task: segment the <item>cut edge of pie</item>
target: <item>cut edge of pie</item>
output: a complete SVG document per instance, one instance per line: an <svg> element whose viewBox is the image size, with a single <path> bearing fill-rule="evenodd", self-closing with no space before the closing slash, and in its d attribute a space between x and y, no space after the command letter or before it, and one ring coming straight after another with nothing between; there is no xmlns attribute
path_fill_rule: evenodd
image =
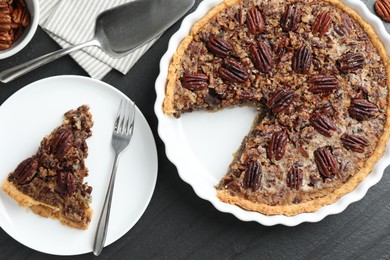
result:
<svg viewBox="0 0 390 260"><path fill-rule="evenodd" d="M252 202L237 194L232 194L227 190L217 190L217 197L222 201L231 204L237 205L247 210L260 212L266 215L283 215L292 216L301 213L310 212L314 212L325 206L335 202L344 195L354 190L369 174L384 152L390 135L390 106L389 102L386 111L386 120L383 133L379 139L375 149L370 157L364 162L364 166L343 185L333 192L322 197L314 200L292 205L278 205L274 206ZM193 39L194 35L217 14L223 10L237 3L241 2L241 0L226 0L209 11L209 13L200 20L194 24L189 35L185 37L179 45L170 62L165 90L165 98L163 102L162 109L166 116L174 116L179 112L175 109L174 102L174 97L176 85L176 81L181 77L178 74L182 57L185 51ZM385 68L387 79L387 87L390 91L390 69L389 58L383 45L372 26L368 23L354 10L343 3L339 0L321 0L339 8L350 16L362 27L363 31L367 34L382 60ZM386 101L390 102L390 93Z"/></svg>
<svg viewBox="0 0 390 260"><path fill-rule="evenodd" d="M92 116L89 111L89 106L83 105L78 108L65 113L65 118L62 124L53 130L50 135L45 136L41 142L37 153L21 162L16 169L7 176L2 185L2 190L13 199L22 207L27 207L34 213L43 217L48 218L57 219L63 224L70 227L83 230L88 229L93 214L93 210L90 206L92 187L83 182L84 177L88 176L88 168L85 166L84 161L88 154L88 147L85 140L93 134L90 129L93 125Z"/></svg>

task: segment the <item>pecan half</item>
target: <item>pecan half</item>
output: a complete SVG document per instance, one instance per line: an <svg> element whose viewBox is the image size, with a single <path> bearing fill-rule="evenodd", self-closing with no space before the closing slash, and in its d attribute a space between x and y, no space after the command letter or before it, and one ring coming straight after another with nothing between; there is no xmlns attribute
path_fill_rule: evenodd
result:
<svg viewBox="0 0 390 260"><path fill-rule="evenodd" d="M75 191L76 189L75 177L74 176L72 173L64 172L60 172L57 176L57 184L60 192L62 196L67 197L71 196Z"/></svg>
<svg viewBox="0 0 390 260"><path fill-rule="evenodd" d="M377 0L374 5L374 8L377 15L383 20L387 22L390 22L390 0Z"/></svg>
<svg viewBox="0 0 390 260"><path fill-rule="evenodd" d="M72 148L74 141L74 136L71 130L67 129L65 129L57 132L55 136L53 138L51 142L50 148L50 152L59 158L61 158L65 156L68 151Z"/></svg>
<svg viewBox="0 0 390 260"><path fill-rule="evenodd" d="M0 13L6 14L10 14L11 12L11 10L9 4L6 2L0 2Z"/></svg>
<svg viewBox="0 0 390 260"><path fill-rule="evenodd" d="M315 151L314 152L315 162L317 166L319 172L323 177L327 178L333 175L337 175L339 172L338 164L330 149L330 147L321 147L323 148L319 148Z"/></svg>
<svg viewBox="0 0 390 260"><path fill-rule="evenodd" d="M331 137L332 134L333 133L331 132L336 130L336 126L332 119L325 115L318 112L316 112L312 114L309 121L310 121L311 126L316 129L319 133L327 137Z"/></svg>
<svg viewBox="0 0 390 260"><path fill-rule="evenodd" d="M264 20L260 11L258 7L254 6L256 7L254 7L248 11L247 18L247 24L249 31L253 34L259 34L263 32L265 28L265 25Z"/></svg>
<svg viewBox="0 0 390 260"><path fill-rule="evenodd" d="M230 55L233 49L233 46L226 40L222 38L218 37L210 37L208 43L207 41L207 46L208 50L212 52L214 54L222 58L226 57Z"/></svg>
<svg viewBox="0 0 390 260"><path fill-rule="evenodd" d="M332 75L313 75L308 82L313 84L313 86L309 88L309 91L315 94L319 94L326 93L333 91L333 90L338 88L338 81L336 77Z"/></svg>
<svg viewBox="0 0 390 260"><path fill-rule="evenodd" d="M196 91L205 89L209 86L208 81L208 76L202 73L187 73L189 74L185 74L181 79L181 82L183 87L192 91Z"/></svg>
<svg viewBox="0 0 390 260"><path fill-rule="evenodd" d="M248 168L245 172L245 174L243 180L243 187L246 189L252 188L251 189L253 192L260 188L261 180L262 176L261 165L256 161L251 161Z"/></svg>
<svg viewBox="0 0 390 260"><path fill-rule="evenodd" d="M271 51L267 44L262 41L259 41L258 45L260 46L257 48L253 44L250 48L250 50L255 67L264 73L269 73L272 69L274 65L274 63L272 57Z"/></svg>
<svg viewBox="0 0 390 260"><path fill-rule="evenodd" d="M301 21L301 10L299 5L297 4L290 4L286 6L285 11L282 15L281 18L281 26L283 31L287 32L292 31L296 31L298 28Z"/></svg>
<svg viewBox="0 0 390 260"><path fill-rule="evenodd" d="M287 174L286 182L287 186L291 189L299 190L299 189L302 185L303 178L303 174L302 170L297 167L293 166L294 167L291 167Z"/></svg>
<svg viewBox="0 0 390 260"><path fill-rule="evenodd" d="M294 92L293 90L288 90L280 89L273 93L270 99L266 102L266 106L271 109L274 113L278 113L283 111L284 110L291 104L293 100Z"/></svg>
<svg viewBox="0 0 390 260"><path fill-rule="evenodd" d="M292 70L296 72L297 73L303 74L307 74L309 71L311 66L312 60L312 54L309 45L305 45L295 51L292 60Z"/></svg>
<svg viewBox="0 0 390 260"><path fill-rule="evenodd" d="M35 176L37 172L38 166L38 161L32 157L30 157L21 162L17 167L11 176L15 179L18 184L22 185L27 183L31 181Z"/></svg>
<svg viewBox="0 0 390 260"><path fill-rule="evenodd" d="M229 58L228 58L223 61L222 65L219 70L219 73L222 79L232 82L241 83L245 82L245 81L249 76L249 75L244 66L240 63L233 59Z"/></svg>
<svg viewBox="0 0 390 260"><path fill-rule="evenodd" d="M343 36L347 34L351 34L353 31L354 24L350 17L346 14L342 14L340 24L336 24L334 25L334 29L337 34L341 36Z"/></svg>
<svg viewBox="0 0 390 260"><path fill-rule="evenodd" d="M272 160L273 159L278 160L282 159L285 153L286 146L287 144L288 138L286 130L283 130L273 133L272 137L267 148L267 157Z"/></svg>
<svg viewBox="0 0 390 260"><path fill-rule="evenodd" d="M332 22L331 20L330 13L328 12L324 12L320 14L319 14L316 19L313 25L312 32L314 34L320 33L319 34L320 38L321 37L328 31L330 27Z"/></svg>
<svg viewBox="0 0 390 260"><path fill-rule="evenodd" d="M359 53L347 53L349 54L342 55L338 60L336 64L340 72L346 73L350 72L363 68L364 62L364 58L363 54Z"/></svg>
<svg viewBox="0 0 390 260"><path fill-rule="evenodd" d="M13 10L11 14L12 20L14 23L19 24L24 27L26 27L30 22L30 17L27 9L26 8L18 7Z"/></svg>
<svg viewBox="0 0 390 260"><path fill-rule="evenodd" d="M360 121L370 118L375 117L376 113L379 109L375 105L364 99L356 99L356 98L351 100L351 104L348 110L350 116Z"/></svg>
<svg viewBox="0 0 390 260"><path fill-rule="evenodd" d="M340 139L344 147L355 152L362 153L364 152L365 148L365 147L369 146L369 144L367 140L363 137L354 135L346 134L346 133L342 135Z"/></svg>

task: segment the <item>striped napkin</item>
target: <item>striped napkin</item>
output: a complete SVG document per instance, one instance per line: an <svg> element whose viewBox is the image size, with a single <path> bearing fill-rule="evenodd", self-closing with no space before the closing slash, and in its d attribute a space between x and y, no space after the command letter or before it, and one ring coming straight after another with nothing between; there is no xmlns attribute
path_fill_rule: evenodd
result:
<svg viewBox="0 0 390 260"><path fill-rule="evenodd" d="M80 43L85 42L93 38L94 34L96 17L103 11L108 9L132 1L130 0L39 0L41 12L39 24L49 35L52 38L63 48ZM143 54L156 42L157 38L135 50L123 58L115 59L106 54L97 47L88 47L70 54L73 59L93 78L97 79L101 79L114 68L125 75Z"/></svg>

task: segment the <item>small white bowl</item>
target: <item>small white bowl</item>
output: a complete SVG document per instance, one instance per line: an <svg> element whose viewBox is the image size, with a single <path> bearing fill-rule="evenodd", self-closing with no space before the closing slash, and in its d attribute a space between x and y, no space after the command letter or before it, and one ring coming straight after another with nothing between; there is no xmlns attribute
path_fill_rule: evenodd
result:
<svg viewBox="0 0 390 260"><path fill-rule="evenodd" d="M0 59L4 59L9 57L17 53L25 47L30 41L34 35L37 29L39 21L40 15L39 0L25 0L28 9L31 17L31 21L27 28L26 27L19 39L15 42L12 45L9 49L3 50L0 51Z"/></svg>
<svg viewBox="0 0 390 260"><path fill-rule="evenodd" d="M304 222L317 222L329 215L337 214L346 209L348 205L363 198L367 191L380 180L390 160L390 146L388 145L382 157L376 164L371 173L351 192L345 195L332 204L323 207L316 212L304 213L289 217L281 215L269 216L260 213L247 211L237 206L222 202L217 198L215 187L225 172L227 166L231 161L233 152L238 148L242 138L250 129L236 129L232 132L226 125L227 121L249 126L253 120L255 113L251 114L250 109L242 113L238 110L246 108L237 108L233 110L223 110L217 113L208 113L207 117L203 116L208 112L200 112L183 115L178 119L165 116L162 111L162 106L165 95L165 87L170 61L182 39L189 33L194 23L201 19L215 6L219 4L224 0L204 0L198 7L196 11L186 17L183 21L180 28L170 39L167 51L160 61L160 73L155 84L157 97L154 109L159 122L158 127L159 136L165 144L166 154L169 160L174 163L181 178L193 187L196 194L201 198L209 201L220 211L232 214L242 221L255 221L263 225L270 226L278 224L289 226L295 226ZM366 5L362 1L350 0L342 0L344 4L355 10L364 20L373 26L379 38L390 55L390 37L380 19L370 12ZM219 151L218 158L213 151L214 147L218 147ZM225 142L226 138L230 140L236 140L236 143ZM206 119L212 117L211 121Z"/></svg>

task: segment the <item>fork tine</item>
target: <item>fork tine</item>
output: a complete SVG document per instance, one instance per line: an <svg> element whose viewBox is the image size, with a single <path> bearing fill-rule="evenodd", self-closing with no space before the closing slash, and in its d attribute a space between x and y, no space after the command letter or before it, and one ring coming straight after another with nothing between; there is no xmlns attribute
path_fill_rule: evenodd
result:
<svg viewBox="0 0 390 260"><path fill-rule="evenodd" d="M126 133L127 135L131 134L133 126L134 126L135 112L135 103L132 101L130 101L129 104L129 117L128 124L126 128Z"/></svg>
<svg viewBox="0 0 390 260"><path fill-rule="evenodd" d="M116 118L114 125L114 132L118 132L119 127L120 123L121 119L120 121L122 107L123 103L123 100L121 100L117 113Z"/></svg>

